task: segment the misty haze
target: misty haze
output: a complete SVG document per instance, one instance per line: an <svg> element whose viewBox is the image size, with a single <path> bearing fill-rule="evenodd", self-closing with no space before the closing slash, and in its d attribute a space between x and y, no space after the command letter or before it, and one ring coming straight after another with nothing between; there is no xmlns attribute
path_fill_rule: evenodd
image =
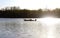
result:
<svg viewBox="0 0 60 38"><path fill-rule="evenodd" d="M60 38L60 0L0 0L0 38Z"/></svg>

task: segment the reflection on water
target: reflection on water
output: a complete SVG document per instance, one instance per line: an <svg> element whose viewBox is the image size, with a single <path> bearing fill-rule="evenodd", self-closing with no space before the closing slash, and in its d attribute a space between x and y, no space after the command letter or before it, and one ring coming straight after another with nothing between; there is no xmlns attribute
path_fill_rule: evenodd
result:
<svg viewBox="0 0 60 38"><path fill-rule="evenodd" d="M0 38L60 38L59 34L60 32L60 24L58 23L54 25L47 25L43 23L40 22L42 21L23 21L23 19L0 19Z"/></svg>

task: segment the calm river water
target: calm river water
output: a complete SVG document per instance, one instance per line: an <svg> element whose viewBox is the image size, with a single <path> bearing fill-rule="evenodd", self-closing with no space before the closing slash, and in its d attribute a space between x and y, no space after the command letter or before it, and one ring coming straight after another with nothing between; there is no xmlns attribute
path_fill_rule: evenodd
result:
<svg viewBox="0 0 60 38"><path fill-rule="evenodd" d="M11 19L7 18L0 18L0 38L60 38L60 21L58 21L58 23L48 25L43 23L40 21L39 20L38 18L37 21L24 21L23 17L22 19L20 18L11 18L13 19L9 18Z"/></svg>

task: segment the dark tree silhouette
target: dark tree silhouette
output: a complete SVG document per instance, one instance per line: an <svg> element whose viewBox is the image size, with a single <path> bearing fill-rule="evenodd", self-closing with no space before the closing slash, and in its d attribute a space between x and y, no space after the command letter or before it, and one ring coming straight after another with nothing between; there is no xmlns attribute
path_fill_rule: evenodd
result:
<svg viewBox="0 0 60 38"><path fill-rule="evenodd" d="M3 18L37 18L41 16L42 9L41 11L41 9L39 10L32 10L24 9L20 9L16 7L9 7L11 8L6 8L2 10L0 10L0 17Z"/></svg>
<svg viewBox="0 0 60 38"><path fill-rule="evenodd" d="M42 9L34 10L22 9L21 9L18 7L14 7L16 6L12 7L7 7L5 8L0 10L0 18L40 18L44 16L52 16L59 17L60 19L60 9L56 8L58 9L51 10L47 9L49 10L45 10L43 11Z"/></svg>

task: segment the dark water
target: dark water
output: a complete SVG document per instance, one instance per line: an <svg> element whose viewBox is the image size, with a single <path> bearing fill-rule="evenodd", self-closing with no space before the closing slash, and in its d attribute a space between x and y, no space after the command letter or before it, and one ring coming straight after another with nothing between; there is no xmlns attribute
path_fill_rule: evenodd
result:
<svg viewBox="0 0 60 38"><path fill-rule="evenodd" d="M60 29L60 24L59 23L53 26L54 25L48 26L45 24L43 24L39 21L23 21L23 19L2 19L4 18L0 19L0 38L59 38L60 36L59 37Z"/></svg>

